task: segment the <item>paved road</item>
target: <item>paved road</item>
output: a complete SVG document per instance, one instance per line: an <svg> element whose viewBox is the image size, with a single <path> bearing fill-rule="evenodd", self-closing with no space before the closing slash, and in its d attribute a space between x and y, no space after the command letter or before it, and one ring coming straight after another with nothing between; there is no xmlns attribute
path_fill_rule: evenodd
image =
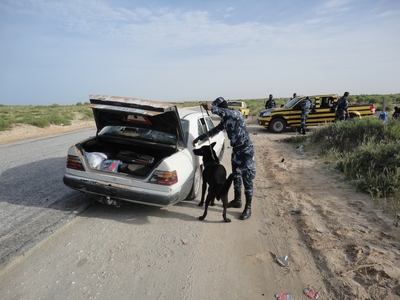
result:
<svg viewBox="0 0 400 300"><path fill-rule="evenodd" d="M44 138L28 140L0 146L0 157L2 157L0 169L0 268L11 259L23 253L64 224L89 205L93 201L91 196L75 192L64 185L62 179L64 172L67 150L69 146L87 137L95 134L95 128Z"/></svg>

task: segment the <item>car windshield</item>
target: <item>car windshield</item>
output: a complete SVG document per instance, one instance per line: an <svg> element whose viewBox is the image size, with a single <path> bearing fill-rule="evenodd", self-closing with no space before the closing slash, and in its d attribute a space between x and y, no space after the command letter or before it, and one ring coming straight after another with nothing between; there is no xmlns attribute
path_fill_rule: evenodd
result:
<svg viewBox="0 0 400 300"><path fill-rule="evenodd" d="M100 135L105 136L110 136L127 138L137 140L150 142L159 143L167 145L175 145L177 137L175 134L168 133L152 129L142 128L131 126L106 126L100 133Z"/></svg>
<svg viewBox="0 0 400 300"><path fill-rule="evenodd" d="M241 102L228 102L228 106L234 106L241 107L242 106Z"/></svg>
<svg viewBox="0 0 400 300"><path fill-rule="evenodd" d="M288 101L284 106L285 108L289 108L293 106L299 99L297 96L296 98L294 98Z"/></svg>

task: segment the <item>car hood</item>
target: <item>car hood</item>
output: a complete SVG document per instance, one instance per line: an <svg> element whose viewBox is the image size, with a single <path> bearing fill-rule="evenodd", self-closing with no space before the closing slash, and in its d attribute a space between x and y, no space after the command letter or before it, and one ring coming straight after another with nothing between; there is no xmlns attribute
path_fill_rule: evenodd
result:
<svg viewBox="0 0 400 300"><path fill-rule="evenodd" d="M184 135L178 112L177 107L168 103L154 101L135 98L101 95L90 95L90 102L94 117L98 134L105 126L132 126L151 129L160 131L176 135L178 139L176 144L180 141L185 145Z"/></svg>

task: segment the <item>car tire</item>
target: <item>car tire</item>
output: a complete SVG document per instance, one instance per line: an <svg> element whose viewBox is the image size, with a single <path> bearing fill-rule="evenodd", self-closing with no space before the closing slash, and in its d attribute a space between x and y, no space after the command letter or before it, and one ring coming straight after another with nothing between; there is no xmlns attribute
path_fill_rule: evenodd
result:
<svg viewBox="0 0 400 300"><path fill-rule="evenodd" d="M192 200L196 199L200 192L201 186L202 176L202 172L201 167L197 167L194 174L193 183L191 190L189 194L185 200Z"/></svg>
<svg viewBox="0 0 400 300"><path fill-rule="evenodd" d="M285 131L287 126L286 121L282 118L275 118L270 122L269 126L269 130L274 133L281 133Z"/></svg>
<svg viewBox="0 0 400 300"><path fill-rule="evenodd" d="M221 162L222 161L224 153L225 147L225 141L222 145L218 158Z"/></svg>

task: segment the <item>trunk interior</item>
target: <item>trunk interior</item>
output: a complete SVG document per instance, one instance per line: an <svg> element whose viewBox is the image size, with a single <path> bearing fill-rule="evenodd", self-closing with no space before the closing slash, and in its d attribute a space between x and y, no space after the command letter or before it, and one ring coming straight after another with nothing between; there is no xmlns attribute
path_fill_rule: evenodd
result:
<svg viewBox="0 0 400 300"><path fill-rule="evenodd" d="M176 152L176 149L163 149L147 146L136 145L123 142L99 140L96 138L92 138L80 144L82 153L83 153L88 161L90 166L94 169L102 170L110 172L117 172L141 177L145 177L158 165L160 161ZM98 152L105 155L103 157L99 156ZM99 161L99 157L101 157L101 163L97 165Z"/></svg>

